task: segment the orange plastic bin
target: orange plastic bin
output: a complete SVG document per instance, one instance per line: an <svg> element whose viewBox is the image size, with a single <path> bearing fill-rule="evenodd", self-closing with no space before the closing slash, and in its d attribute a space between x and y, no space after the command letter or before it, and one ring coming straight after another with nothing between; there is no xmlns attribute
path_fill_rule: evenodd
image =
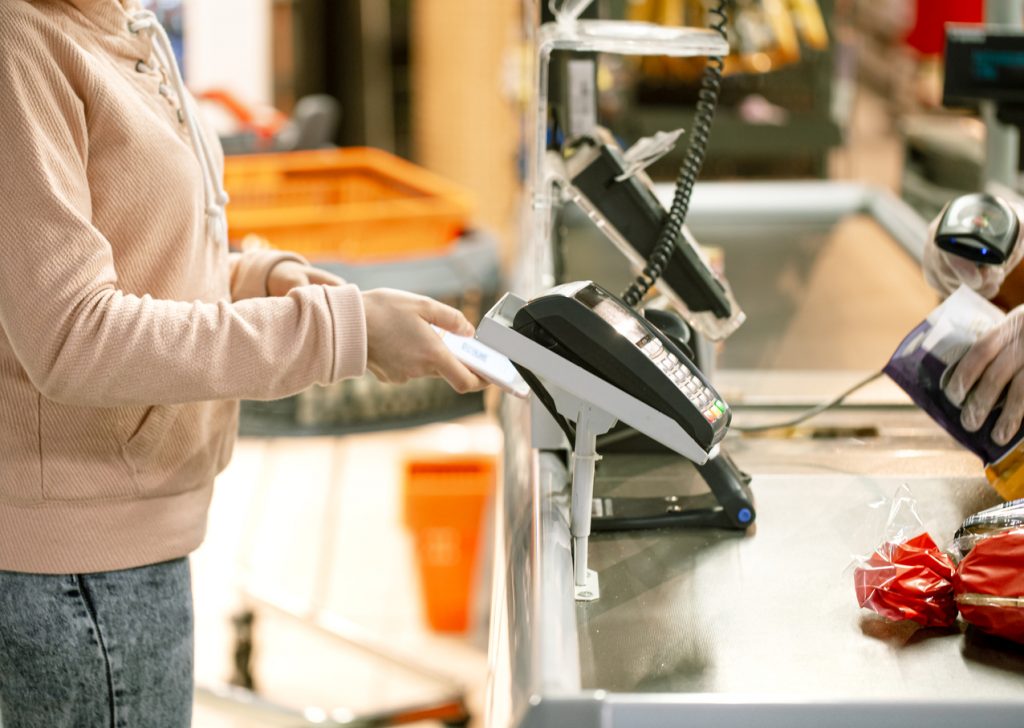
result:
<svg viewBox="0 0 1024 728"><path fill-rule="evenodd" d="M225 159L224 186L230 197L227 212L230 239L238 241L251 234L265 238L272 247L292 251L319 262L357 262L384 261L441 254L448 250L468 226L471 209L470 194L457 185L407 161L381 150L360 147L283 153L231 156Z"/></svg>
<svg viewBox="0 0 1024 728"><path fill-rule="evenodd" d="M426 615L429 625L437 631L464 632L468 627L478 571L482 529L487 503L495 485L497 459L492 456L459 456L445 455L414 458L406 462L404 485L404 520L414 536Z"/></svg>

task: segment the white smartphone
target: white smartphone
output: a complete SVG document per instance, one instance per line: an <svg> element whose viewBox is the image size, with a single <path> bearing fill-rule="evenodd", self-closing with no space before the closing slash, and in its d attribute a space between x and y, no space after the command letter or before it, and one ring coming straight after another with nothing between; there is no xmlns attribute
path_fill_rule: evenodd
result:
<svg viewBox="0 0 1024 728"><path fill-rule="evenodd" d="M432 325L447 347L459 361L483 378L516 397L525 398L530 394L530 388L509 359L500 353L472 337L461 336Z"/></svg>

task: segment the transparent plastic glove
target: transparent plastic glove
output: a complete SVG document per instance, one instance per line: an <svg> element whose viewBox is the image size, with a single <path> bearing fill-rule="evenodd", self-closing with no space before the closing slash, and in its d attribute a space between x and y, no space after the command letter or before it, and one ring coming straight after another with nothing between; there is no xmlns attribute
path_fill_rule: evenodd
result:
<svg viewBox="0 0 1024 728"><path fill-rule="evenodd" d="M1024 306L1012 310L1003 322L983 335L959 361L944 390L947 397L952 403L962 408L961 423L967 431L976 432L982 427L1005 390L1006 398L1002 411L992 431L992 440L999 445L1006 445L1019 430L1024 416Z"/></svg>
<svg viewBox="0 0 1024 728"><path fill-rule="evenodd" d="M948 253L937 247L935 237L940 218L935 218L929 228L928 239L925 246L922 264L926 280L930 286L944 297L949 295L963 283L986 298L991 299L997 294L1002 285L1008 271L1013 269L1024 257L1024 245L1020 239L1020 235L1024 235L1024 225L1022 225L1018 240L1008 260L1002 266L981 265ZM1024 210L1010 201L1019 219L1024 220Z"/></svg>
<svg viewBox="0 0 1024 728"><path fill-rule="evenodd" d="M468 369L453 356L429 324L434 324L443 329L464 336L473 336L475 331L471 323L456 309L426 297L391 289L373 289L362 293L366 322L368 368L383 382L402 383L410 379L425 376L438 376L444 378L456 392L465 393L483 389L488 383Z"/></svg>
<svg viewBox="0 0 1024 728"><path fill-rule="evenodd" d="M267 280L267 291L269 296L284 296L293 288L311 284L334 285L341 285L345 282L337 276L326 271L292 260L286 260L276 264L270 271Z"/></svg>

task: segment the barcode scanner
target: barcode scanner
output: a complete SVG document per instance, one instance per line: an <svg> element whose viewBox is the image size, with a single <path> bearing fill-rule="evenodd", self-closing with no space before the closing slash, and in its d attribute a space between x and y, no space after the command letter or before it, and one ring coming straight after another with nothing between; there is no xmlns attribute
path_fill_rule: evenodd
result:
<svg viewBox="0 0 1024 728"><path fill-rule="evenodd" d="M958 197L949 202L942 212L935 240L937 246L944 251L976 263L999 266L1005 264L1010 257L1017 242L1019 231L1018 217L1012 207L1002 198L986 193L973 193Z"/></svg>

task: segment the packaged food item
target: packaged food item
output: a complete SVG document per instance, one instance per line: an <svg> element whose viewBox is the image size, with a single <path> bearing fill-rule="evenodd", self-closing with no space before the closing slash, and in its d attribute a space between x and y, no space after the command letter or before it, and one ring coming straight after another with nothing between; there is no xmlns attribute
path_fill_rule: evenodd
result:
<svg viewBox="0 0 1024 728"><path fill-rule="evenodd" d="M957 610L953 595L953 580L955 569L951 559L941 552L928 534L921 534L903 543L884 543L855 570L855 588L860 605L894 621L911 620L927 627L948 627L955 623Z"/></svg>
<svg viewBox="0 0 1024 728"><path fill-rule="evenodd" d="M1000 533L1024 528L1024 498L1000 504L972 515L965 520L954 536L953 551L956 558L963 559L978 541ZM1023 562L1020 568L1024 568Z"/></svg>
<svg viewBox="0 0 1024 728"><path fill-rule="evenodd" d="M992 431L1002 410L1002 402L998 403L980 429L975 432L966 431L960 423L961 409L948 400L943 390L958 361L983 334L1004 320L1005 315L1000 309L966 286L961 286L905 337L885 367L884 372L911 397L913 401L959 442L983 461L987 478L995 490L1006 500L1024 496L1024 427L1005 445L997 445L992 438Z"/></svg>
<svg viewBox="0 0 1024 728"><path fill-rule="evenodd" d="M991 634L1024 643L1024 557L1024 529L1017 529L990 536L979 541L959 565L954 583L956 603L964 620Z"/></svg>
<svg viewBox="0 0 1024 728"><path fill-rule="evenodd" d="M968 518L956 534L955 546L964 555L957 569L954 581L955 599L963 619L986 632L1015 641L1024 643L1024 500L1017 500L976 514Z"/></svg>
<svg viewBox="0 0 1024 728"><path fill-rule="evenodd" d="M956 622L957 610L953 592L954 561L940 550L932 538L925 532L909 488L903 485L894 497L883 541L869 556L860 559L854 574L855 589L859 605L894 621L911 620L925 627L949 627Z"/></svg>

